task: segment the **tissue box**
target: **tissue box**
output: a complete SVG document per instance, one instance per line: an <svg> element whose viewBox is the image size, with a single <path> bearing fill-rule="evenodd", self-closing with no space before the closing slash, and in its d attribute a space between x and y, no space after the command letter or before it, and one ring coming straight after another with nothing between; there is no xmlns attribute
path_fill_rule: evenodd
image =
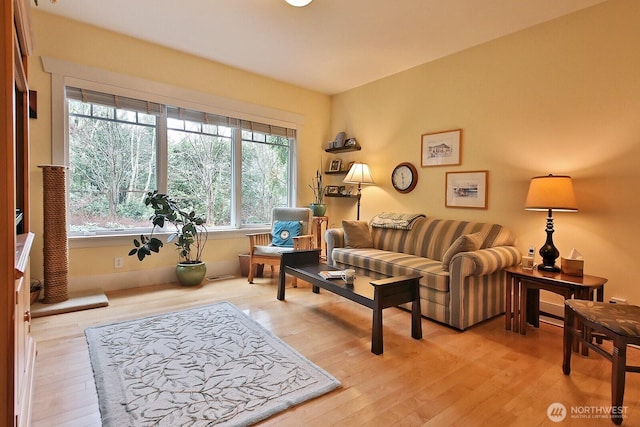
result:
<svg viewBox="0 0 640 427"><path fill-rule="evenodd" d="M578 276L583 277L584 260L570 259L563 257L561 259L561 273L573 276Z"/></svg>

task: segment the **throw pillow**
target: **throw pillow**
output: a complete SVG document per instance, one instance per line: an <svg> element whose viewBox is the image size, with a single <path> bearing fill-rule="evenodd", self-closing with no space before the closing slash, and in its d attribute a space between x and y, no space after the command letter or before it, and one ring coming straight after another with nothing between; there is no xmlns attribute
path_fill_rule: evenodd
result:
<svg viewBox="0 0 640 427"><path fill-rule="evenodd" d="M442 264L444 270L449 272L449 265L454 255L461 252L473 251L480 249L483 241L483 234L479 232L477 233L463 235L456 239L445 253L443 257Z"/></svg>
<svg viewBox="0 0 640 427"><path fill-rule="evenodd" d="M373 248L373 243L370 232L368 223L364 221L350 221L342 220L342 227L344 231L345 241L345 247L354 248Z"/></svg>
<svg viewBox="0 0 640 427"><path fill-rule="evenodd" d="M293 238L299 236L302 230L302 225L301 221L275 221L272 232L272 244L275 246L280 246L293 247L294 243Z"/></svg>

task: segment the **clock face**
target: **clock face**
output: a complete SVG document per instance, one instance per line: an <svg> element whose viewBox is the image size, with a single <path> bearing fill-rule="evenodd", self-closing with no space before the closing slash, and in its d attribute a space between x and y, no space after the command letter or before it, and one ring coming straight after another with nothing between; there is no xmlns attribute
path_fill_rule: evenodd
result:
<svg viewBox="0 0 640 427"><path fill-rule="evenodd" d="M410 163L402 163L395 167L392 173L391 179L393 187L398 191L402 193L407 193L413 190L416 186L418 177L416 168Z"/></svg>

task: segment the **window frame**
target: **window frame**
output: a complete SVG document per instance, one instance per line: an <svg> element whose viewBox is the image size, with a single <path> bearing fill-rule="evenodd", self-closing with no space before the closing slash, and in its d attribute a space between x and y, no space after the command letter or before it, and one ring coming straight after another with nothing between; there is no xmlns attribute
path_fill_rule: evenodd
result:
<svg viewBox="0 0 640 427"><path fill-rule="evenodd" d="M169 105L256 122L292 129L298 134L289 145L289 173L288 199L291 206L296 206L297 184L297 140L299 136L299 128L304 124L304 117L299 114L213 95L158 82L81 65L49 57L42 57L43 69L51 74L52 106L52 163L69 166L68 122L69 114L65 94L66 85ZM244 236L248 230L262 230L266 227L248 225L243 227L240 220L241 199L232 194L232 223L230 227L210 229L210 238L236 236ZM109 232L85 236L69 236L70 245L76 239L80 242L79 247L102 246L102 244L92 245L92 241L99 239L112 242L121 241L125 236L129 242L131 236L150 229L130 229L119 232ZM166 190L167 154L161 151L167 149L166 141L162 144L158 140L158 181L160 190L163 182ZM241 177L241 157L234 149L234 179L238 184ZM234 147L241 146L242 136L239 130L234 135ZM160 120L159 126L165 126L164 120Z"/></svg>

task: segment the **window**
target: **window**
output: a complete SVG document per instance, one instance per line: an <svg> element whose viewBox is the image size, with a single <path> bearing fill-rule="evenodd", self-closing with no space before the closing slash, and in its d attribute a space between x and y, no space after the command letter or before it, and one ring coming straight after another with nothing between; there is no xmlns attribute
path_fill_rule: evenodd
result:
<svg viewBox="0 0 640 427"><path fill-rule="evenodd" d="M285 160L289 155L289 140L285 137L250 131L242 130L242 137L242 217L249 223L269 223L271 219L271 207L287 205L289 175L288 170L288 164Z"/></svg>
<svg viewBox="0 0 640 427"><path fill-rule="evenodd" d="M291 175L295 130L183 108L71 87L67 87L69 165L70 169L68 214L71 234L106 234L128 232L149 227L150 210L145 207L143 201L148 191L165 192L206 217L209 228L236 228L269 223L272 207L292 205Z"/></svg>

